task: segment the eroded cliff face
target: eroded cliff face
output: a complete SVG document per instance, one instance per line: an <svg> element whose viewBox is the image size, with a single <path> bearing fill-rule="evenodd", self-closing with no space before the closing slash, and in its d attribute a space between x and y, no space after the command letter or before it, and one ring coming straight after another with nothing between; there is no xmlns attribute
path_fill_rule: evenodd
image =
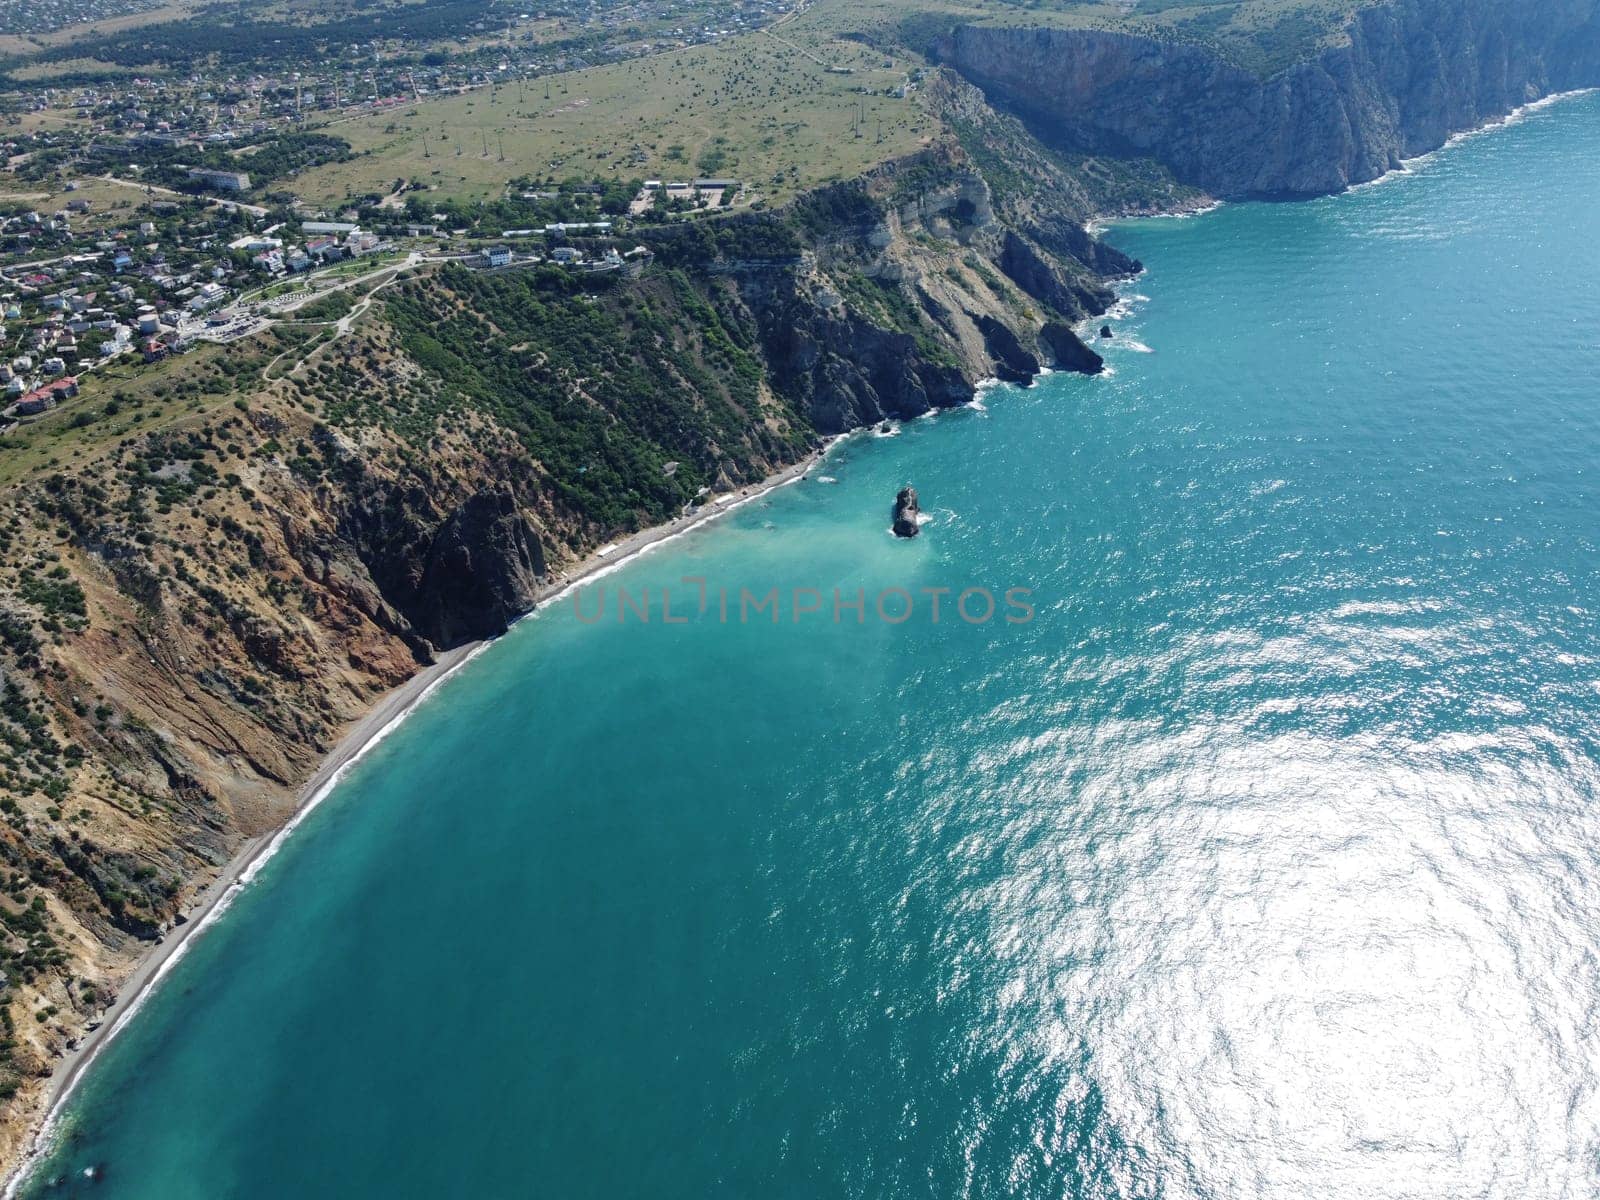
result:
<svg viewBox="0 0 1600 1200"><path fill-rule="evenodd" d="M1407 158L1436 149L1449 137L1555 92L1600 85L1600 4L1595 0L1390 0L1357 11L1347 30L1347 40L1264 80L1202 47L1104 31L959 26L934 49L937 55L982 89L992 102L1018 113L1041 140L1075 150L1157 158L1183 180L1222 198L1318 195L1377 178Z"/></svg>
<svg viewBox="0 0 1600 1200"><path fill-rule="evenodd" d="M860 181L832 186L803 200L804 220L821 231L793 258L743 259L721 265L720 276L754 323L767 382L821 434L836 434L889 418L902 419L969 402L977 382L991 376L1026 385L1045 368L1097 373L1102 361L1075 333L1074 323L1105 310L1113 302L1112 279L1138 271L1139 264L1089 236L1058 207L1028 205L1025 195L998 197L984 174L957 146L947 145L873 171Z"/></svg>
<svg viewBox="0 0 1600 1200"><path fill-rule="evenodd" d="M207 882L248 839L274 829L290 814L299 787L353 719L432 659L437 643L494 627L528 598L526 576L544 563L528 536L545 519L536 466L504 432L468 413L440 428L425 460L391 432L370 428L348 439L305 410L290 388L276 387L175 420L156 433L127 437L108 451L0 494L6 575L0 590L0 797L0 954L3 958L0 1156L10 1162L52 1059L107 1008L134 958L176 920L196 886ZM446 572L464 547L474 560Z"/></svg>
<svg viewBox="0 0 1600 1200"><path fill-rule="evenodd" d="M135 960L246 841L281 825L318 762L379 697L450 647L499 633L589 550L798 461L823 435L968 402L979 379L996 374L1025 383L1045 365L1093 373L1101 363L1073 326L1111 302L1109 278L1136 265L1083 233L1060 166L1043 154L1007 165L1014 185L1002 195L954 141L803 199L794 211L682 224L657 241L662 258L639 278L575 276L552 268L491 274L449 267L390 286L349 334L317 347L285 338L233 349L230 370L195 365L130 407L86 398L84 414L112 428L97 450L54 463L0 496L0 1160L15 1155L55 1056L107 1009ZM975 116L976 91L956 87L948 96Z"/></svg>

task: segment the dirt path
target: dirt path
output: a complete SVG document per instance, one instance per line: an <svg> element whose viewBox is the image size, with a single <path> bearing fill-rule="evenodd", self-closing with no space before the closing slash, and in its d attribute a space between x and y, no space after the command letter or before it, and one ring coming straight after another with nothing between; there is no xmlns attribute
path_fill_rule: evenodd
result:
<svg viewBox="0 0 1600 1200"><path fill-rule="evenodd" d="M269 210L264 207L253 205L240 201L225 200L208 194L199 197L186 193L163 187L119 178L108 174L95 177L102 181L121 186L138 190L147 194L159 194L180 199L207 199L222 207L251 213L259 217L265 217Z"/></svg>

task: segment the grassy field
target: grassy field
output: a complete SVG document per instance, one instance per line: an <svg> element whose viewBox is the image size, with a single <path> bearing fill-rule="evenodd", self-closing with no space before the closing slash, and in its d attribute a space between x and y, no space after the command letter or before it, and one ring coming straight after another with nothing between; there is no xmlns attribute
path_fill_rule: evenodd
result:
<svg viewBox="0 0 1600 1200"><path fill-rule="evenodd" d="M516 82L334 122L323 128L351 142L358 158L308 171L294 189L311 203L332 206L351 196L389 193L397 179L420 180L445 197L472 199L499 195L508 178L734 176L747 183L746 200L780 201L818 182L844 177L927 143L938 131L913 95L903 100L895 92L922 60L918 53L958 21L1024 26L1095 27L1200 43L1249 68L1266 74L1339 39L1349 12L1368 0L872 0L819 0L767 32L520 85Z"/></svg>
<svg viewBox="0 0 1600 1200"><path fill-rule="evenodd" d="M54 79L79 73L107 74L131 78L138 73L133 69L87 57L45 62L34 62L13 68L8 72L11 77L21 83L48 85Z"/></svg>
<svg viewBox="0 0 1600 1200"><path fill-rule="evenodd" d="M1241 65L1265 75L1340 39L1350 12L1375 0L818 0L773 28L720 42L521 83L509 77L499 85L331 121L320 128L352 143L354 159L309 170L293 182L293 190L316 206L335 207L347 198L391 192L397 180L418 180L443 198L472 199L499 195L511 178L733 176L747 184L742 202L778 202L811 185L848 176L926 144L939 132L915 95L900 91L928 48L955 23L1103 28L1206 45ZM22 130L72 123L66 109L12 118ZM135 24L168 15L197 0L122 19ZM517 33L538 37L544 22L528 21ZM278 0L279 7L296 9L312 0Z"/></svg>
<svg viewBox="0 0 1600 1200"><path fill-rule="evenodd" d="M21 423L0 438L0 488L46 469L62 469L100 457L130 435L161 428L185 416L232 403L230 379L236 364L223 362L226 358L240 359L242 347L229 348L204 343L185 355L149 367L132 359L80 376L82 392L56 409Z"/></svg>
<svg viewBox="0 0 1600 1200"><path fill-rule="evenodd" d="M395 178L418 179L446 196L471 198L498 195L509 177L735 177L744 181L751 195L776 200L827 179L850 176L881 160L916 149L938 131L916 101L893 95L916 63L909 56L885 53L852 41L808 34L804 45L789 40L787 28L555 77L545 81L506 85L328 124L323 131L348 139L360 157L308 171L295 181L295 190L313 203L332 204L349 195L389 191Z"/></svg>
<svg viewBox="0 0 1600 1200"><path fill-rule="evenodd" d="M65 44L82 37L118 32L151 24L181 19L193 13L206 0L175 0L175 2L147 11L122 15L71 26L45 33L16 32L9 30L0 33L0 56L23 55Z"/></svg>
<svg viewBox="0 0 1600 1200"><path fill-rule="evenodd" d="M72 224L75 231L88 232L123 226L149 217L148 200L139 189L112 183L94 176L77 178L75 191L66 191L64 182L33 183L0 179L0 206L22 205L46 214L62 209L72 200L87 200L92 204L89 212L72 214ZM57 251L44 255L52 258Z"/></svg>

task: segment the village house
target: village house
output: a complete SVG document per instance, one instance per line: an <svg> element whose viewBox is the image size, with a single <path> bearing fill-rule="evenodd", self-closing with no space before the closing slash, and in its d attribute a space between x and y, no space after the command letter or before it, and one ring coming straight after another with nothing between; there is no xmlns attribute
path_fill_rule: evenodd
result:
<svg viewBox="0 0 1600 1200"><path fill-rule="evenodd" d="M43 389L37 389L19 397L16 402L16 411L18 415L27 416L36 415L44 412L53 407L55 402L52 396Z"/></svg>
<svg viewBox="0 0 1600 1200"><path fill-rule="evenodd" d="M209 282L202 285L187 303L187 307L192 311L200 312L216 306L226 300L226 291L215 283Z"/></svg>
<svg viewBox="0 0 1600 1200"><path fill-rule="evenodd" d="M311 258L326 262L339 261L344 255L344 249L332 236L323 236L307 242L305 251Z"/></svg>

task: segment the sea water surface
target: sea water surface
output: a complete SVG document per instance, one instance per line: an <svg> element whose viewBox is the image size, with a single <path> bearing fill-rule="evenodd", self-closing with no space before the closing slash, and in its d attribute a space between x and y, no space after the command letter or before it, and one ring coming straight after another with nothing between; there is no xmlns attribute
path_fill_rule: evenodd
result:
<svg viewBox="0 0 1600 1200"><path fill-rule="evenodd" d="M33 1194L153 1199L553 1197L1594 1197L1600 1168L1600 97L1588 95L1452 147L1402 176L1339 198L1119 226L1109 236L1150 265L1114 322L1110 375L988 390L977 407L846 442L810 477L603 580L607 618L585 624L566 603L516 627L368 756L171 975L83 1082ZM931 620L923 588L1031 588L1031 622ZM721 620L720 589L816 588L822 615ZM832 619L832 590L911 590L910 621ZM889 502L910 481L932 518L911 544L887 534ZM616 619L617 586L654 596L651 623ZM662 622L661 587L688 623Z"/></svg>

